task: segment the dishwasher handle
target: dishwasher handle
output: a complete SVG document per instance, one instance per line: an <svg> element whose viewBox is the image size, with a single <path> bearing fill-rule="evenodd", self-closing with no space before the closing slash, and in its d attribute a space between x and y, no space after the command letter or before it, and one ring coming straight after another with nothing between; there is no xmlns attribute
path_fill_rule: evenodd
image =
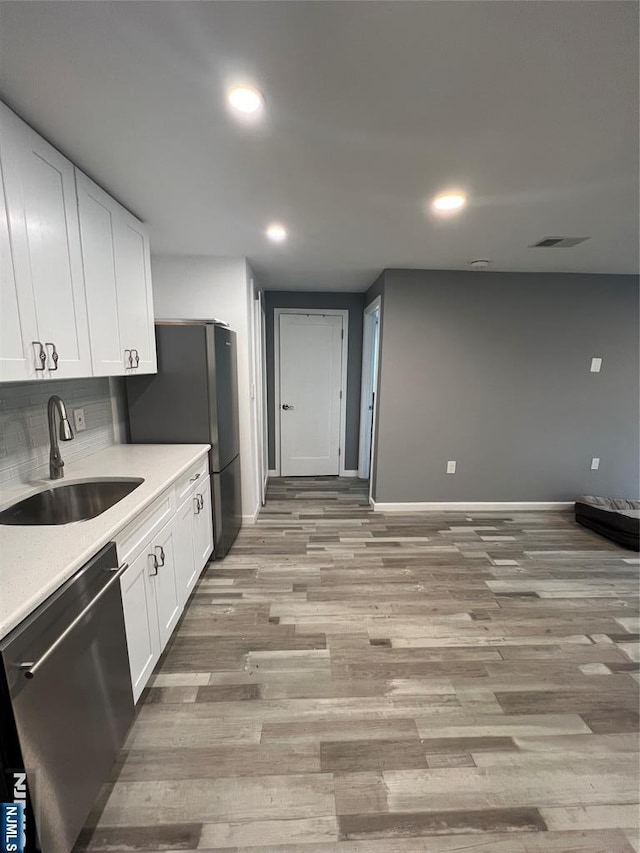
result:
<svg viewBox="0 0 640 853"><path fill-rule="evenodd" d="M34 677L38 670L84 618L87 614L117 581L128 567L128 563L125 563L120 566L109 570L114 573L112 577L98 593L83 609L78 615L46 650L37 661L23 662L19 664L19 668L23 671L25 678L30 679Z"/></svg>

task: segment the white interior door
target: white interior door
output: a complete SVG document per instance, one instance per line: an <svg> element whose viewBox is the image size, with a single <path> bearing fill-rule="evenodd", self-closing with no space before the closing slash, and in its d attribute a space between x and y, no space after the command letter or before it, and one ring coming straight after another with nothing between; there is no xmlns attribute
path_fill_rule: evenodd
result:
<svg viewBox="0 0 640 853"><path fill-rule="evenodd" d="M281 472L282 476L338 475L340 470L340 440L343 316L335 315L281 313L280 318L280 410Z"/></svg>
<svg viewBox="0 0 640 853"><path fill-rule="evenodd" d="M379 319L380 311L379 306L371 311L365 312L364 321L363 356L361 402L360 444L358 476L362 479L369 479L371 464L373 428L375 408L375 395L377 386L379 339Z"/></svg>
<svg viewBox="0 0 640 853"><path fill-rule="evenodd" d="M264 404L264 388L263 384L265 365L265 350L263 332L263 327L264 318L262 293L258 292L257 297L254 301L254 371L255 393L256 427L256 440L258 475L258 488L260 504L264 506L266 493L266 484L268 473L268 462L265 452L266 445L265 438L266 425L265 420L266 408Z"/></svg>

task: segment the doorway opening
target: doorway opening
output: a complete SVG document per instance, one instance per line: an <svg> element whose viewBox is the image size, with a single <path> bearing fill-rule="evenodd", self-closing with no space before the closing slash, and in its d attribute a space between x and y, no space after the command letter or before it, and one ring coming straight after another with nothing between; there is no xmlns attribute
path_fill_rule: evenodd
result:
<svg viewBox="0 0 640 853"><path fill-rule="evenodd" d="M375 449L376 400L378 381L380 339L380 323L381 297L378 297L366 307L364 313L361 395L359 455L358 478L371 481L372 477L372 462L374 458Z"/></svg>
<svg viewBox="0 0 640 853"><path fill-rule="evenodd" d="M276 475L284 477L307 476L345 476L346 408L348 334L348 310L275 308L274 313L274 390Z"/></svg>

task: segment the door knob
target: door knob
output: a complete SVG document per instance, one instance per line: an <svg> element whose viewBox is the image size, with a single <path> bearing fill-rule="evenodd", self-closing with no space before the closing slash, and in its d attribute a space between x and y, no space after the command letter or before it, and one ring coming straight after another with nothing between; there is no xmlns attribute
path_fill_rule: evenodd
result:
<svg viewBox="0 0 640 853"><path fill-rule="evenodd" d="M282 404L282 409L286 411L289 410L293 410L294 408L294 406L287 404Z"/></svg>

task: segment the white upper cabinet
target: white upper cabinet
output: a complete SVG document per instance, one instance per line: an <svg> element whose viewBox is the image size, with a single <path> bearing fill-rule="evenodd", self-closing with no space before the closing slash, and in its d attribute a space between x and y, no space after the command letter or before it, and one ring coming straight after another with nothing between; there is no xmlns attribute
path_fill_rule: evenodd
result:
<svg viewBox="0 0 640 853"><path fill-rule="evenodd" d="M124 349L121 342L115 264L114 233L114 201L107 194L76 169L76 178L83 262L93 370L94 375L116 375L125 373Z"/></svg>
<svg viewBox="0 0 640 853"><path fill-rule="evenodd" d="M31 345L34 362L27 378L49 377L64 378L91 375L91 362L73 165L48 143L2 105L0 116L2 140L2 166L6 207L13 264L15 301L11 297L11 280L2 279L3 302L14 303L25 321L30 310L20 311L21 306L31 306L35 314L37 330L32 331L32 341L23 340L23 348Z"/></svg>
<svg viewBox="0 0 640 853"><path fill-rule="evenodd" d="M4 188L3 173L5 162L4 138L0 134L0 338L0 381L26 380L35 375L35 350L32 343L37 337L37 326L33 300L25 297L25 289L19 292L15 273L10 233L10 225ZM0 130L5 130L2 124Z"/></svg>
<svg viewBox="0 0 640 853"><path fill-rule="evenodd" d="M121 208L121 214L115 219L114 239L116 276L120 322L120 333L122 344L131 354L131 361L127 360L128 373L155 373L157 369L151 279L149 241L146 227L125 210Z"/></svg>
<svg viewBox="0 0 640 853"><path fill-rule="evenodd" d="M156 372L156 360L149 241L146 227L93 182L74 169L74 165L0 102L0 178L2 190L0 216L0 381L118 375Z"/></svg>
<svg viewBox="0 0 640 853"><path fill-rule="evenodd" d="M156 359L148 234L145 226L88 178L76 169L76 176L83 259L94 375L111 375L156 372Z"/></svg>

